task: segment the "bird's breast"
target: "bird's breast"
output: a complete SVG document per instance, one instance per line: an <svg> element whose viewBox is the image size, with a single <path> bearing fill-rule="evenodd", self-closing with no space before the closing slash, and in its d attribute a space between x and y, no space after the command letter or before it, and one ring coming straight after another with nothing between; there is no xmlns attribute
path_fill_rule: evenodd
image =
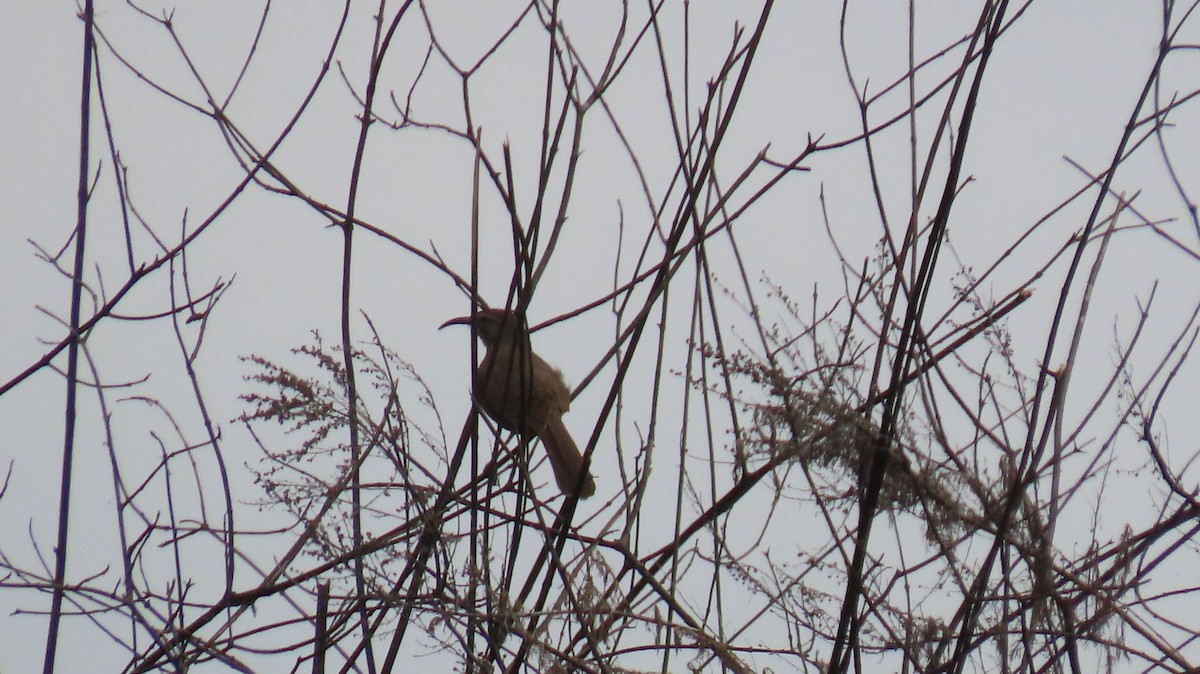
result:
<svg viewBox="0 0 1200 674"><path fill-rule="evenodd" d="M479 364L475 378L475 389L478 402L483 411L501 427L525 435L535 433L544 426L550 416L560 417L569 408L570 392L563 381L561 373L535 354L514 349L492 348Z"/></svg>

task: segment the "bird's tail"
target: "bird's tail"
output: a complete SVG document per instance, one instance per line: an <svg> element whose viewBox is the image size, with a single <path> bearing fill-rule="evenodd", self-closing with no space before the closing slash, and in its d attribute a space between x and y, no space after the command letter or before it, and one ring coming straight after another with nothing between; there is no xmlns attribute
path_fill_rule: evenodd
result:
<svg viewBox="0 0 1200 674"><path fill-rule="evenodd" d="M557 485L563 493L569 495L578 492L579 498L586 498L595 494L595 482L590 473L585 473L583 456L560 418L556 415L550 414L539 436L545 447L555 474Z"/></svg>

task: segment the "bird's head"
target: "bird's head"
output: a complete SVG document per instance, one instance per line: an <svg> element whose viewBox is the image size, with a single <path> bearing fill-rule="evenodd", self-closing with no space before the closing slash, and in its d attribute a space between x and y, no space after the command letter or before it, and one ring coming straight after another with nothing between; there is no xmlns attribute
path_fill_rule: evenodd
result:
<svg viewBox="0 0 1200 674"><path fill-rule="evenodd" d="M490 347L508 339L529 338L521 317L515 311L498 308L479 310L472 316L465 316L452 319L441 325L439 329L452 325L470 325L474 327L477 335L485 345Z"/></svg>

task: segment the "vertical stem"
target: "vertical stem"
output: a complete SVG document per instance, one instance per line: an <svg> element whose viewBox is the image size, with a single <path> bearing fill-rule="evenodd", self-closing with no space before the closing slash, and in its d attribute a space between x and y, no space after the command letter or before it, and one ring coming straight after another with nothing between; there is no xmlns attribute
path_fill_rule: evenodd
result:
<svg viewBox="0 0 1200 674"><path fill-rule="evenodd" d="M353 548L361 551L363 544L361 489L359 471L363 460L357 418L357 392L350 321L351 306L352 248L355 213L359 183L363 167L369 130L374 120L373 105L380 72L386 51L402 18L414 0L405 0L385 32L384 21L387 0L380 0L376 17L376 31L371 54L371 66L364 98L360 129L350 181L345 219L342 224L344 233L341 310L341 333L348 404L349 435L352 473L350 483L352 506ZM371 626L367 604L366 570L363 555L357 554L353 563L357 597L356 608L360 614L367 671L371 674L378 672L372 641L374 630ZM390 666L385 666L384 671L390 670Z"/></svg>
<svg viewBox="0 0 1200 674"><path fill-rule="evenodd" d="M54 672L56 649L62 611L67 555L72 467L73 463L80 333L80 310L85 249L86 216L88 199L90 104L93 45L93 1L86 0L82 16L84 23L84 47L81 90L80 147L80 162L77 198L77 222L75 230L75 254L70 313L70 339L68 349L67 385L65 411L64 443L59 511L59 523L55 553L55 566L52 601L44 658L43 674Z"/></svg>
<svg viewBox="0 0 1200 674"><path fill-rule="evenodd" d="M359 182L366 148L368 132L373 121L372 107L381 58L380 43L386 0L380 0L376 23L375 39L372 48L370 70L353 167L351 172L345 219L343 223L343 247L340 324L346 388L351 472L350 487L352 506L352 547L359 551L363 543L361 508L360 468L362 461L357 415L357 392L351 328L351 292L354 220ZM362 555L358 553L353 560L356 594L356 608L360 613L367 669L372 674L376 672L366 600L365 570Z"/></svg>
<svg viewBox="0 0 1200 674"><path fill-rule="evenodd" d="M312 674L324 674L326 670L326 655L330 645L330 636L328 626L328 607L330 596L330 586L328 582L320 582L317 588L317 608L314 621L315 625L314 645Z"/></svg>

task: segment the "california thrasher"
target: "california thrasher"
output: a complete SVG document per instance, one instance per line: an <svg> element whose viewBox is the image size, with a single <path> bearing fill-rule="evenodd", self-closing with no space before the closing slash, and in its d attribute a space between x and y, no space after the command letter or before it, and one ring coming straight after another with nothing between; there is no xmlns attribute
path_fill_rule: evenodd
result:
<svg viewBox="0 0 1200 674"><path fill-rule="evenodd" d="M530 337L518 313L502 309L486 309L469 316L448 320L441 328L451 325L473 325L475 332L486 348L486 354L474 372L474 387L478 405L502 428L517 433L527 440L537 436L546 448L559 490L568 495L576 493L583 499L595 493L595 483L590 473L585 473L583 456L560 418L568 409L571 395L559 371L532 352Z"/></svg>

